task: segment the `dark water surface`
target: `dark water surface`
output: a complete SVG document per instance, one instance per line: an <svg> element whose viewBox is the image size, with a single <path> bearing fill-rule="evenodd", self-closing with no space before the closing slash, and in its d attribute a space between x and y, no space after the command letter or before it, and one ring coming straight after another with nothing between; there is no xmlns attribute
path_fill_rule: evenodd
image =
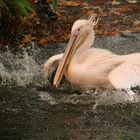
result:
<svg viewBox="0 0 140 140"><path fill-rule="evenodd" d="M140 140L140 102L132 103L124 103L108 104L109 101L106 98L106 103L96 104L98 99L92 93L79 95L77 91L74 91L65 81L58 90L53 88L47 84L42 76L41 70L43 64L52 54L62 53L67 44L52 45L44 47L38 47L32 42L27 49L23 50L14 54L9 51L7 52L0 52L0 82L1 80L0 89L0 140ZM96 39L96 44L94 46L109 49L118 54L125 54L133 52L140 52L140 34L134 34L133 36L125 37L114 37L100 38ZM101 94L105 91L100 90Z"/></svg>

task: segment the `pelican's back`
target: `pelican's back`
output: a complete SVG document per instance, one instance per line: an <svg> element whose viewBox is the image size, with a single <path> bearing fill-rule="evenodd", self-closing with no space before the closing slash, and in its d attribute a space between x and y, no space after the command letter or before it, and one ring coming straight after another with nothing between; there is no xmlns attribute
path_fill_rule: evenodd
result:
<svg viewBox="0 0 140 140"><path fill-rule="evenodd" d="M118 89L130 89L131 87L140 86L140 53L135 53L133 54L132 54L121 56L120 57L124 62L120 65L111 71L109 75L109 78L114 87Z"/></svg>

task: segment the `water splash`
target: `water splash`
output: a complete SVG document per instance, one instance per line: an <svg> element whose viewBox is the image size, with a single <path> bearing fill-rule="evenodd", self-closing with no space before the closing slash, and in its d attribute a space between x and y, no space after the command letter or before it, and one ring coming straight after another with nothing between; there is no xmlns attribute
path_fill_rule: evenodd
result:
<svg viewBox="0 0 140 140"><path fill-rule="evenodd" d="M35 45L33 44L32 43L29 47L22 49L22 52L15 54L13 53L9 50L5 52L0 52L0 72L1 84L4 85L11 85L15 84L18 86L24 86L35 83L36 85L39 81L40 82L41 71L41 67L36 58L36 57L40 50L35 50Z"/></svg>
<svg viewBox="0 0 140 140"><path fill-rule="evenodd" d="M75 94L52 94L49 92L40 92L40 96L42 100L44 100L48 103L52 105L55 105L63 103L72 104L92 104L94 110L100 105L109 105L120 104L137 103L140 101L140 98L138 94L134 94L134 95L127 93L126 93L123 91L112 90L99 88L95 90L96 91L91 90L83 93L79 95Z"/></svg>
<svg viewBox="0 0 140 140"><path fill-rule="evenodd" d="M21 52L14 53L9 50L5 52L0 51L0 79L1 85L16 86L21 86L25 87L29 85L31 85L34 87L39 86L43 87L44 85L49 87L48 83L48 79L44 79L42 75L42 66L48 57L51 56L48 54L54 52L53 47L53 49L48 47L46 51L43 50L37 46L33 43L32 43L27 46L27 48L23 48ZM79 95L77 93L73 92L72 94L68 94L71 89L70 89L69 84L67 87L67 83L62 85L61 85L59 89L59 94L56 94L57 90L55 90L53 95L49 88L47 89L46 87L46 91L42 92L40 92L40 95L41 99L52 105L55 105L63 103L70 104L91 104L96 105L92 107L94 108L95 110L98 105L108 105L117 104L122 103L120 104L131 103L138 103L140 99L139 95L138 94L130 95L125 93L121 91L98 89L95 91L89 91L85 93L83 93ZM70 90L66 90L66 94L64 93L66 88L68 89L69 88ZM61 93L62 91L63 89L63 93Z"/></svg>

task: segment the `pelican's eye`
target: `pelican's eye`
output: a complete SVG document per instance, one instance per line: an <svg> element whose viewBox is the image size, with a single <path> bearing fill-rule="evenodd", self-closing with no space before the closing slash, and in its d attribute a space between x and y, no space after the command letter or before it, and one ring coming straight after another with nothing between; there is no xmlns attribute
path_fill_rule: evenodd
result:
<svg viewBox="0 0 140 140"><path fill-rule="evenodd" d="M78 28L78 31L80 31L80 28Z"/></svg>

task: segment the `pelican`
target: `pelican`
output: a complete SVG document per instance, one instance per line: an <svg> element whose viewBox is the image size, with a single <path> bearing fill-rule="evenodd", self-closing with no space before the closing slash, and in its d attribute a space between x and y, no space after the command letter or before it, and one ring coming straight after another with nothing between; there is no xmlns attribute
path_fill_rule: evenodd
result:
<svg viewBox="0 0 140 140"><path fill-rule="evenodd" d="M92 15L89 20L83 20L85 19L78 20L74 23L72 27L70 39L64 54L60 54L53 56L47 60L47 61L44 65L44 75L48 76L52 74L52 71L57 68L57 70L54 78L53 85L57 88L64 74L66 78L71 84L81 88L82 89L91 89L99 87L101 87L109 89L120 89L128 90L136 86L140 86L140 53L136 53L125 55L118 55L111 52L109 50L91 47L94 42L95 38L95 31L94 29L97 24L99 19L95 16Z"/></svg>

